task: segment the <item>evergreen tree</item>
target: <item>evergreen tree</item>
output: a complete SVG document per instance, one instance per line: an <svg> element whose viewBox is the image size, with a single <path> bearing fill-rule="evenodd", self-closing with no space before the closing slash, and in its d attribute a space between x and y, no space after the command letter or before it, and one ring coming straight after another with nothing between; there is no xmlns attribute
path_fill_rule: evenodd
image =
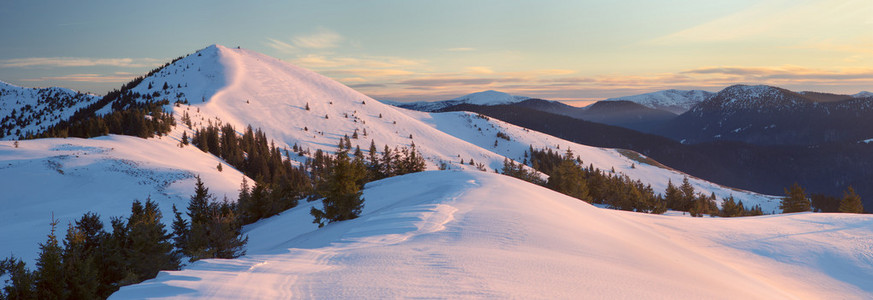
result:
<svg viewBox="0 0 873 300"><path fill-rule="evenodd" d="M546 186L554 190L585 201L591 201L589 197L587 184L585 180L584 175L581 168L570 160L563 160L558 166L550 175Z"/></svg>
<svg viewBox="0 0 873 300"><path fill-rule="evenodd" d="M839 211L845 213L863 213L864 211L862 202L860 196L857 195L854 190L853 187L849 186L842 199L840 203Z"/></svg>
<svg viewBox="0 0 873 300"><path fill-rule="evenodd" d="M0 299L6 299L37 300L36 293L36 280L34 272L29 271L23 261L14 257L10 257L0 261L0 277L5 275L8 276L4 286L0 292Z"/></svg>
<svg viewBox="0 0 873 300"><path fill-rule="evenodd" d="M171 241L172 235L167 232L164 225L161 221L162 215L155 202L147 198L145 204L136 199L132 205L130 216L127 223L129 238L129 244L127 258L130 264L130 269L135 277L136 282L155 277L160 270L178 270L180 265L179 258L173 250L173 245Z"/></svg>
<svg viewBox="0 0 873 300"><path fill-rule="evenodd" d="M332 168L321 193L324 198L322 199L323 209L321 210L312 207L310 212L314 217L313 223L317 224L321 227L328 223L357 218L361 212L365 201L362 197L362 183L366 175L366 171L363 165L354 163L350 160L346 151L338 151Z"/></svg>
<svg viewBox="0 0 873 300"><path fill-rule="evenodd" d="M36 283L36 294L38 299L64 299L68 296L65 287L65 277L63 271L62 258L63 250L59 244L55 234L57 220L52 219L51 226L51 230L45 243L40 244L40 253L36 263L38 269L35 271Z"/></svg>
<svg viewBox="0 0 873 300"><path fill-rule="evenodd" d="M804 190L799 184L795 182L789 189L785 189L786 197L782 198L780 205L780 209L782 209L784 214L785 213L802 212L809 211L811 207L810 199L809 201Z"/></svg>
<svg viewBox="0 0 873 300"><path fill-rule="evenodd" d="M65 246L62 257L63 263L63 271L66 276L65 284L68 291L68 297L72 299L90 299L97 298L97 290L99 282L94 279L98 277L95 261L95 249L89 248L86 233L80 227L71 225L68 229L64 242Z"/></svg>
<svg viewBox="0 0 873 300"><path fill-rule="evenodd" d="M178 211L177 207L173 203L172 210L174 215L174 219L172 225L173 242L177 252L180 256L184 254L184 249L188 248L188 242L190 227L188 221L183 218L181 212Z"/></svg>
<svg viewBox="0 0 873 300"><path fill-rule="evenodd" d="M672 181L668 179L668 185L665 191L665 200L668 208L672 209L677 210L682 207L683 199L682 193L676 186L672 184Z"/></svg>

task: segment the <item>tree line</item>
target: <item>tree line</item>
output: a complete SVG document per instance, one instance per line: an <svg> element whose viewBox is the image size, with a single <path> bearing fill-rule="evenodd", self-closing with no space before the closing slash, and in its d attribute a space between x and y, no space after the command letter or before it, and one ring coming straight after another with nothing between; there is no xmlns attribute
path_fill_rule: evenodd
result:
<svg viewBox="0 0 873 300"><path fill-rule="evenodd" d="M250 188L247 182L243 182L238 203L241 222L245 225L297 206L300 200L314 201L322 198L324 206L323 214L313 213L316 223L323 225L330 222L353 218L358 215L363 204L359 194L366 182L404 174L423 171L426 166L424 159L417 150L413 142L410 147L396 147L392 149L385 145L380 155L372 139L367 156L357 145L352 151L351 139L347 134L339 140L335 154L330 155L319 149L314 152L295 145L290 149L280 149L259 129L255 130L249 125L240 137L234 127L228 124L211 124L196 130L190 142L199 149L221 158L250 178L256 179ZM291 155L308 156L305 162L296 166L290 159ZM360 205L345 204L360 201Z"/></svg>
<svg viewBox="0 0 873 300"><path fill-rule="evenodd" d="M596 168L591 164L586 168L581 158L568 149L563 155L551 149L534 149L531 145L529 150L525 151L523 162L519 164L506 158L501 173L537 184L590 203L603 204L615 209L660 214L669 209L689 212L692 216L715 215L726 217L757 215L763 214L759 205L748 208L743 205L742 201L736 202L732 196L723 200L723 208L719 209L716 203L717 198L714 194L706 195L696 192L686 176L680 186L675 186L670 180L664 194L656 194L650 185L645 184L638 180L632 180L627 175L616 173L614 169L607 171ZM543 180L537 172L541 172L549 176L548 180ZM525 166L531 167L534 171L529 171Z"/></svg>

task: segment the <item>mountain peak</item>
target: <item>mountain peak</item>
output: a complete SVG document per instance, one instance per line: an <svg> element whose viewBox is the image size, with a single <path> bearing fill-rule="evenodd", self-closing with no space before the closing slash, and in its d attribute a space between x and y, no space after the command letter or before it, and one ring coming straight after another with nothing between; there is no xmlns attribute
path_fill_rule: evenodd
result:
<svg viewBox="0 0 873 300"><path fill-rule="evenodd" d="M452 99L449 101L456 101L469 104L482 105L495 105L513 103L530 99L530 97L510 95L510 94L493 90L487 90L480 92L472 93L467 95Z"/></svg>

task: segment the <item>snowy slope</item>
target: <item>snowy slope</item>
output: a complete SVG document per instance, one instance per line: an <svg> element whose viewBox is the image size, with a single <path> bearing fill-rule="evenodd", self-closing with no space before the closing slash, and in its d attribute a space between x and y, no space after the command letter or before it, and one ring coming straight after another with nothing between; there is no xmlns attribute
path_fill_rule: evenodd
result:
<svg viewBox="0 0 873 300"><path fill-rule="evenodd" d="M433 112L449 107L462 104L483 105L495 105L515 103L530 99L530 97L512 95L494 90L489 90L470 94L449 100L439 101L398 102L394 101L381 101L384 103L395 106L412 110Z"/></svg>
<svg viewBox="0 0 873 300"><path fill-rule="evenodd" d="M80 93L69 89L53 87L49 88L26 88L16 86L0 81L0 139L13 140L25 135L29 132L36 133L61 121L66 120L78 110L100 100L100 96Z"/></svg>
<svg viewBox="0 0 873 300"><path fill-rule="evenodd" d="M316 230L306 204L246 227L250 239L248 255L234 260L202 260L181 271L161 272L156 278L137 285L124 287L109 299L191 299L388 298L652 299L860 299L873 297L873 260L873 217L866 215L828 214L801 214L727 219L660 216L601 209L535 185L492 173L441 171L412 174L370 183L363 194L367 202L361 218L333 224Z"/></svg>
<svg viewBox="0 0 873 300"><path fill-rule="evenodd" d="M163 221L169 226L172 216L171 205L184 209L194 190L194 176L199 174L206 185L221 200L225 195L233 202L236 198L243 175L225 164L221 173L216 168L220 160L191 146L180 148L175 145L178 141L165 138L149 140L125 136L108 136L91 139L45 139L21 141L16 149L12 141L0 141L0 176L2 180L0 198L0 239L0 252L4 258L11 254L24 259L31 268L38 253L38 243L44 242L49 231L52 213L59 222L58 237L63 238L68 224L90 211L98 213L107 227L111 216L129 216L132 201L136 199L144 201L149 197L158 203L164 217Z"/></svg>
<svg viewBox="0 0 873 300"><path fill-rule="evenodd" d="M873 97L873 92L863 91L856 94L850 95L854 98L862 98Z"/></svg>
<svg viewBox="0 0 873 300"><path fill-rule="evenodd" d="M681 90L669 89L655 92L631 96L627 96L607 99L603 101L621 101L621 100L634 102L652 108L665 110L677 114L683 113L695 105L711 97L714 93L701 90Z"/></svg>
<svg viewBox="0 0 873 300"><path fill-rule="evenodd" d="M174 107L178 119L184 112L192 116L194 128L219 121L232 124L241 132L247 125L263 129L269 138L275 139L277 146L290 148L295 144L304 148L333 152L343 135L351 135L358 128L360 138L351 141L366 152L372 139L380 152L385 144L391 147L415 144L427 160L430 169L436 169L439 163L445 162L455 169L476 169L472 166L459 164L460 160L482 163L491 171L501 169L504 157L522 161L523 152L531 146L536 148L573 149L584 161L604 170L612 169L651 184L656 191L663 191L669 178L675 183L682 182L683 175L674 171L633 162L616 151L583 146L498 121L482 119L467 113L447 113L433 114L397 108L374 100L329 78L252 51L214 45L183 58L144 80L133 90L142 94L159 94L154 99L167 99L171 102L187 100L190 104ZM721 198L732 194L747 205L760 204L765 212L777 211L777 202L772 197L721 187L695 178L692 182L698 190L708 194L713 191ZM459 98L480 102L522 98L495 92L485 92ZM509 135L513 141L496 139L498 129ZM302 161L303 157L291 157ZM169 89L163 89L165 82ZM494 147L495 139L499 145Z"/></svg>

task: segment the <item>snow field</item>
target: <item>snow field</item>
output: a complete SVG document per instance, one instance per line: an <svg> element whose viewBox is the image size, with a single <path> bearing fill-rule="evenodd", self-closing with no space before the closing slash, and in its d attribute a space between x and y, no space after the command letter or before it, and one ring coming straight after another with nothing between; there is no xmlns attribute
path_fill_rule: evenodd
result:
<svg viewBox="0 0 873 300"><path fill-rule="evenodd" d="M510 177L478 171L430 171L386 179L368 184L364 194L366 204L361 218L332 224L320 229L310 222L309 203L246 227L250 242L248 255L235 260L202 260L181 271L163 272L155 279L121 289L111 299L173 299L380 298L519 298L530 299L605 298L808 299L823 298L858 299L873 296L873 282L867 280L872 274L873 217L862 215L802 214L726 219L710 218L681 218L600 209L583 202Z"/></svg>

